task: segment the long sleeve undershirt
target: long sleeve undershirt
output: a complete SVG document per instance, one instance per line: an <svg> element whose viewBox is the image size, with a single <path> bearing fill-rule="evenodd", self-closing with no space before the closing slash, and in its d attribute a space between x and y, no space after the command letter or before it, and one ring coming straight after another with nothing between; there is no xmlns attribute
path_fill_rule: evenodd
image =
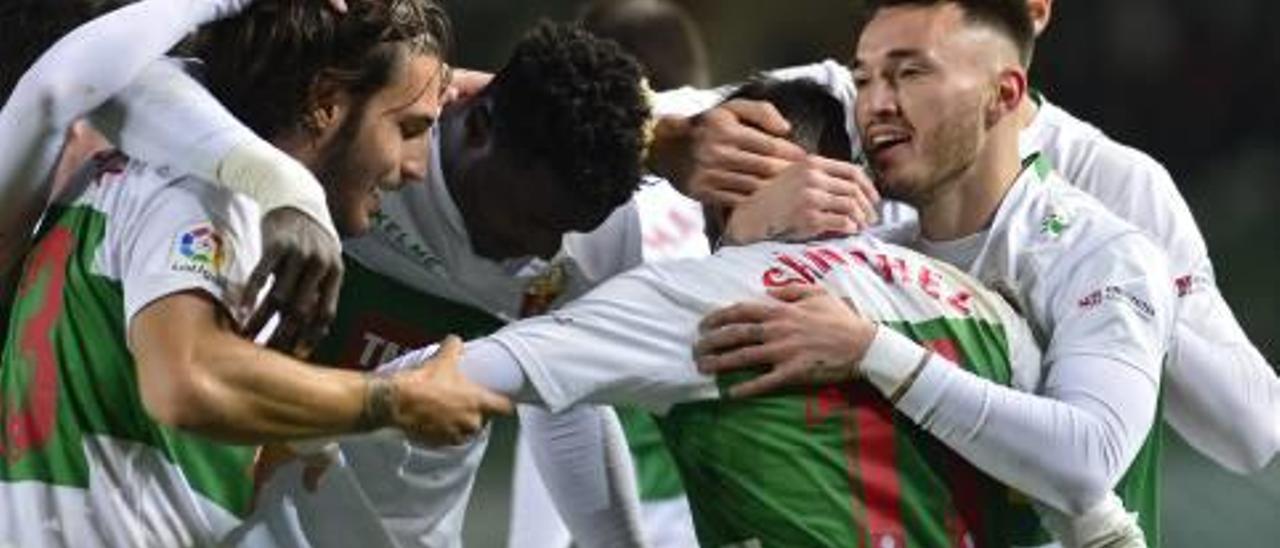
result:
<svg viewBox="0 0 1280 548"><path fill-rule="evenodd" d="M1034 394L1007 387L967 372L947 359L932 355L895 406L902 412L983 471L1055 509L1073 515L1082 514L1103 499L1127 469L1151 429L1159 384L1142 369L1103 355L1074 355L1071 359L1047 364L1042 394ZM868 379L886 396L896 392L927 352L921 346L894 331L880 328L862 363Z"/></svg>
<svg viewBox="0 0 1280 548"><path fill-rule="evenodd" d="M580 406L555 414L523 404L519 413L521 427L527 436L539 471L561 515L578 545L597 547L643 546L638 496L633 465L625 438L616 414L608 407ZM540 399L515 359L505 348L496 342L482 339L468 342L460 363L460 370L471 381L526 404L541 404ZM407 354L380 367L378 371L389 372L418 363L435 351L433 347L427 347Z"/></svg>

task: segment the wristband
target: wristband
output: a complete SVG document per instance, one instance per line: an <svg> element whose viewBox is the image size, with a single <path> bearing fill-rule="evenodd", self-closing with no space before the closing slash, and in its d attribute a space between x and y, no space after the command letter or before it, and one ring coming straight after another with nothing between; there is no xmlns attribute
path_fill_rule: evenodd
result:
<svg viewBox="0 0 1280 548"><path fill-rule="evenodd" d="M860 368L868 380L886 397L900 396L923 368L931 354L917 343L890 328L878 325L876 332L861 361Z"/></svg>
<svg viewBox="0 0 1280 548"><path fill-rule="evenodd" d="M279 207L292 207L309 216L328 231L336 239L340 239L326 205L324 190L316 178L305 166L261 139L254 139L233 147L220 162L217 172L218 183L226 188L246 194L257 202L263 215Z"/></svg>

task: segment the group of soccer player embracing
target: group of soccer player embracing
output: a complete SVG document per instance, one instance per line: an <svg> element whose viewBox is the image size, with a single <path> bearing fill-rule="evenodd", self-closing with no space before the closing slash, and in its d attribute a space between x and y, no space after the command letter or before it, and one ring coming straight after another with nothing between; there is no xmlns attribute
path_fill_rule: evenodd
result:
<svg viewBox="0 0 1280 548"><path fill-rule="evenodd" d="M15 0L0 7L5 32L0 69L0 275L6 330L0 381L0 546L456 546L493 415L517 414L530 476L555 510L517 503L511 545L578 546L1160 546L1161 420L1220 465L1242 474L1257 473L1280 451L1280 380L1243 332L1217 288L1204 240L1170 176L1159 163L1066 113L1027 85L1034 40L1050 21L1051 0L884 0L867 2L852 58L772 71L737 86L650 91L640 64L618 44L571 24L542 23L529 31L494 75L450 68L450 19L435 0L139 0L135 2ZM627 449L647 434L661 440L669 467L645 465ZM530 514L564 522L566 537L526 531ZM652 431L621 422L613 405L651 422Z"/></svg>

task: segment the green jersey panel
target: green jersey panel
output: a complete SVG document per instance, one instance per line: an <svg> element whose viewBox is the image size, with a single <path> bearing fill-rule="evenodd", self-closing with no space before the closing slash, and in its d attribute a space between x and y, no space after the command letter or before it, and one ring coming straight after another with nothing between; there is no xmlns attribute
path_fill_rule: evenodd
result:
<svg viewBox="0 0 1280 548"><path fill-rule="evenodd" d="M234 514L244 515L252 490L249 473L253 448L211 443L159 425L148 416L140 398L135 364L127 349L122 288L119 282L94 271L95 257L104 240L107 216L88 207L81 206L53 209L28 258L16 298L0 371L0 388L4 396L0 414L5 428L0 436L0 481L32 481L79 488L91 488L86 445L94 435L139 443L155 450L164 460L176 465L195 491Z"/></svg>
<svg viewBox="0 0 1280 548"><path fill-rule="evenodd" d="M456 334L466 339L487 335L504 325L501 320L478 309L424 293L371 270L348 256L345 261L346 269L337 316L331 328L331 334L317 347L316 356L319 361L356 369L369 370L406 352L439 341L449 334Z"/></svg>
<svg viewBox="0 0 1280 548"><path fill-rule="evenodd" d="M700 543L709 547L754 542L764 546L1008 546L1006 517L1011 514L1008 489L984 475L891 408L890 404L866 383L846 383L790 394L739 401L717 401L678 405L661 422L663 433L672 449L688 492ZM1006 385L1011 379L1005 334L1001 326L974 320L939 319L925 322L888 324L897 330L951 358L972 372ZM722 386L739 382L749 374L723 377Z"/></svg>

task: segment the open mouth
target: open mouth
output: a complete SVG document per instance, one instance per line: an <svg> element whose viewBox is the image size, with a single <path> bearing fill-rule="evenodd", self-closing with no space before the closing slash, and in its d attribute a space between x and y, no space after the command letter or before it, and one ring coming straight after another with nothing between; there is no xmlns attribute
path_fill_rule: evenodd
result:
<svg viewBox="0 0 1280 548"><path fill-rule="evenodd" d="M869 131L864 146L867 156L871 159L881 158L904 145L910 143L911 137L909 133L903 130L886 128L886 129L875 130Z"/></svg>

